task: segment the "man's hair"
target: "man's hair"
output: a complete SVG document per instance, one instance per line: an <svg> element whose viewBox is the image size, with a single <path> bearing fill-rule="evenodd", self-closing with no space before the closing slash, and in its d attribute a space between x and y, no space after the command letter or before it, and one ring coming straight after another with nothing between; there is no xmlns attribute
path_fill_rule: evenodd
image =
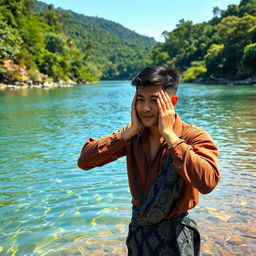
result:
<svg viewBox="0 0 256 256"><path fill-rule="evenodd" d="M144 68L143 70L134 77L132 81L132 85L136 86L136 88L141 87L139 86L162 85L166 91L166 89L171 89L174 94L175 94L178 88L181 78L181 76L178 70L174 68L168 66L164 64L165 65L157 66L153 66Z"/></svg>

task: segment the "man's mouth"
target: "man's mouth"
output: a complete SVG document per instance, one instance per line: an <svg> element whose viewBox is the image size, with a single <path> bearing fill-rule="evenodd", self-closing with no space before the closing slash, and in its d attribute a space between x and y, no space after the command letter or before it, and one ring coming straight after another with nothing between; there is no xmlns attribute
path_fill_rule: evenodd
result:
<svg viewBox="0 0 256 256"><path fill-rule="evenodd" d="M142 118L145 120L149 120L153 118L153 115L142 115Z"/></svg>

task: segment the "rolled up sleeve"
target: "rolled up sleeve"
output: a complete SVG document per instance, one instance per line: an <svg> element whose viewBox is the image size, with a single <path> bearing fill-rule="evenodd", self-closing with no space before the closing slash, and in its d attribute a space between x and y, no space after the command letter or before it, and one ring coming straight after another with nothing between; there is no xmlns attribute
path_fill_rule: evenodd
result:
<svg viewBox="0 0 256 256"><path fill-rule="evenodd" d="M126 155L126 147L128 142L121 138L121 133L126 128L122 128L122 129L113 133L113 134L100 139L89 138L82 148L79 158L77 163L79 168L86 170L91 169L95 167L102 166L115 160L121 157Z"/></svg>
<svg viewBox="0 0 256 256"><path fill-rule="evenodd" d="M187 183L191 184L194 187L201 193L206 194L211 192L216 186L220 180L220 174L218 162L217 158L218 156L218 149L211 137L207 132L199 128L195 128L190 131L186 139L180 139L174 143L174 145L167 150L171 153L174 163L177 170Z"/></svg>

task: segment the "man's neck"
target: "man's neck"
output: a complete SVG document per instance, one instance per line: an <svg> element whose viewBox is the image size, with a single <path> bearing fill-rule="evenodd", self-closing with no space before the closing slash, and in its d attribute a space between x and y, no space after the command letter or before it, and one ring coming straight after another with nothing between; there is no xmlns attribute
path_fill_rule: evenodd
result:
<svg viewBox="0 0 256 256"><path fill-rule="evenodd" d="M153 126L155 127L151 127L150 130L150 134L151 138L155 139L159 139L159 141L162 136L159 131L158 126Z"/></svg>

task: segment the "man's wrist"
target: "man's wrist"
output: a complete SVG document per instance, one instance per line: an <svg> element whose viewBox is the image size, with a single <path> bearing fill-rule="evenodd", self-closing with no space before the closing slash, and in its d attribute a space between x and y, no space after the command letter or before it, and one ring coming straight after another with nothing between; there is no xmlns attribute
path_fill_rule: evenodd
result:
<svg viewBox="0 0 256 256"><path fill-rule="evenodd" d="M122 130L121 137L121 138L125 140L128 140L134 136L138 131L138 129L136 129L133 127L129 125L128 128L123 131Z"/></svg>
<svg viewBox="0 0 256 256"><path fill-rule="evenodd" d="M179 140L179 137L172 131L170 132L169 132L163 135L163 136L169 147L173 147L173 144Z"/></svg>

